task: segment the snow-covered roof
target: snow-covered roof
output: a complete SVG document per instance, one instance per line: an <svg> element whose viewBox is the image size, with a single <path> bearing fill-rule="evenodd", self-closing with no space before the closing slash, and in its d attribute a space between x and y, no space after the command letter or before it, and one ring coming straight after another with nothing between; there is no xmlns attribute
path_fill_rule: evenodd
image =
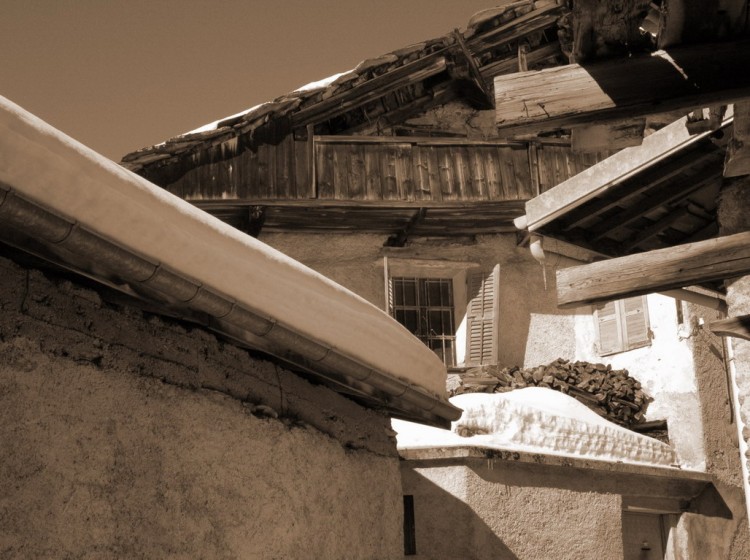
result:
<svg viewBox="0 0 750 560"><path fill-rule="evenodd" d="M463 410L462 418L453 422L450 430L443 430L393 419L393 429L397 432L398 448L404 450L461 447L478 447L490 449L529 452L550 455L659 466L677 466L676 454L670 446L652 438L628 430L604 419L570 396L547 388L531 387L504 393L475 393L459 395L450 399L453 404Z"/></svg>
<svg viewBox="0 0 750 560"><path fill-rule="evenodd" d="M202 317L209 326L352 390L368 401L399 414L442 424L460 412L448 403L445 393L446 368L440 359L393 318L361 297L276 250L226 224L98 154L0 96L0 151L5 165L0 166L0 203L5 219L43 245L51 240L52 252L68 266L114 286L129 286L133 294L159 294L155 301Z"/></svg>

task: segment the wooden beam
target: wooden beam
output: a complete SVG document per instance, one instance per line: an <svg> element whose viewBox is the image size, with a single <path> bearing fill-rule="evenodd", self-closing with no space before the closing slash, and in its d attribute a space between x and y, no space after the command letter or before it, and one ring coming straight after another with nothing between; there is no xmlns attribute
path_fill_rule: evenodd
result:
<svg viewBox="0 0 750 560"><path fill-rule="evenodd" d="M688 214L688 208L683 206L661 218L635 235L631 238L627 240L621 245L623 252L628 252L637 247L642 243L657 236L663 231L681 219Z"/></svg>
<svg viewBox="0 0 750 560"><path fill-rule="evenodd" d="M750 231L734 235L627 256L559 270L557 274L558 307L573 307L700 284L706 282L722 280L750 273Z"/></svg>
<svg viewBox="0 0 750 560"><path fill-rule="evenodd" d="M600 223L588 230L587 237L590 241L596 241L605 237L609 234L622 228L651 212L657 208L671 204L678 200L686 198L690 194L719 179L713 166L709 166L689 178L689 181L677 180L664 185L665 181L654 182L660 186L653 193L620 212L614 217Z"/></svg>
<svg viewBox="0 0 750 560"><path fill-rule="evenodd" d="M734 104L734 120L732 137L728 144L724 169L724 177L735 177L750 174L750 101L749 101Z"/></svg>
<svg viewBox="0 0 750 560"><path fill-rule="evenodd" d="M468 48L464 40L463 36L458 29L454 29L453 35L462 55L466 62L468 67L468 74L467 78L479 94L479 102L477 108L486 110L494 108L494 97L492 92L487 86L481 73L474 57Z"/></svg>
<svg viewBox="0 0 750 560"><path fill-rule="evenodd" d="M750 340L750 315L742 315L744 316L734 317L713 321L709 323L709 329L715 334L719 336L728 336Z"/></svg>
<svg viewBox="0 0 750 560"><path fill-rule="evenodd" d="M750 96L750 41L731 42L677 47L650 55L619 59L587 65L574 64L530 72L495 77L496 117L498 128L509 133L534 132L620 120L677 110L683 110L736 101Z"/></svg>
<svg viewBox="0 0 750 560"><path fill-rule="evenodd" d="M376 77L350 89L310 106L304 108L293 114L292 118L294 127L306 125L312 122L319 122L341 113L366 104L395 90L422 80L446 70L447 64L445 57L436 53L408 64Z"/></svg>

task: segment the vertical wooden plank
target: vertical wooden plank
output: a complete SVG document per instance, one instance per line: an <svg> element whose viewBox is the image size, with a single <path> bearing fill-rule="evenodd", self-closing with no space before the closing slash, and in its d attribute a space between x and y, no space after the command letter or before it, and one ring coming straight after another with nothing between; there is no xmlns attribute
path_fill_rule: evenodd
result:
<svg viewBox="0 0 750 560"><path fill-rule="evenodd" d="M513 165L514 179L520 199L533 199L535 195L532 189L531 184L530 171L529 167L528 152L526 146L513 146L511 150Z"/></svg>
<svg viewBox="0 0 750 560"><path fill-rule="evenodd" d="M295 177L294 181L295 185L295 197L299 199L309 198L313 198L312 186L309 173L309 167L310 167L308 146L306 141L294 141L294 148L293 152L294 160Z"/></svg>
<svg viewBox="0 0 750 560"><path fill-rule="evenodd" d="M467 162L468 154L465 148L460 146L450 147L452 166L453 164L455 186L454 195L454 199L461 200L468 199L471 178L470 176Z"/></svg>
<svg viewBox="0 0 750 560"><path fill-rule="evenodd" d="M414 195L416 200L420 201L429 199L430 195L429 184L429 159L424 147L419 145L413 145L411 151L412 176L414 185Z"/></svg>
<svg viewBox="0 0 750 560"><path fill-rule="evenodd" d="M439 147L439 157L441 184L441 192L442 200L456 200L457 181L451 146Z"/></svg>
<svg viewBox="0 0 750 560"><path fill-rule="evenodd" d="M349 146L349 182L348 186L349 198L353 200L363 200L366 195L366 190L365 185L366 179L365 158L364 153L367 148L365 144L358 144L354 143Z"/></svg>
<svg viewBox="0 0 750 560"><path fill-rule="evenodd" d="M275 158L275 172L276 198L280 199L289 200L292 196L292 186L291 181L292 173L291 142L292 140L291 135L283 139L281 143L276 146L274 150Z"/></svg>
<svg viewBox="0 0 750 560"><path fill-rule="evenodd" d="M518 199L518 195L516 186L514 182L513 164L511 154L512 148L507 146L497 147L498 159L498 167L501 179L502 191L503 200L513 200Z"/></svg>
<svg viewBox="0 0 750 560"><path fill-rule="evenodd" d="M269 191L269 198L275 199L279 198L278 186L276 181L277 155L277 146L268 146L267 153L267 168Z"/></svg>
<svg viewBox="0 0 750 560"><path fill-rule="evenodd" d="M427 170L427 175L429 183L430 195L430 199L435 202L442 200L441 180L441 176L439 154L439 148L432 146L424 146L423 150L426 156Z"/></svg>
<svg viewBox="0 0 750 560"><path fill-rule="evenodd" d="M412 201L416 200L415 187L412 172L413 165L412 158L412 146L409 144L402 144L398 146L396 154L396 178L398 190L398 199Z"/></svg>
<svg viewBox="0 0 750 560"><path fill-rule="evenodd" d="M334 197L338 200L346 200L349 198L348 183L349 169L350 165L347 146L346 144L329 144L332 156Z"/></svg>
<svg viewBox="0 0 750 560"><path fill-rule="evenodd" d="M317 198L322 199L333 199L334 195L333 158L331 145L323 143L316 143L315 148L316 158L315 165L317 176Z"/></svg>
<svg viewBox="0 0 750 560"><path fill-rule="evenodd" d="M397 177L398 146L388 145L382 145L381 150L381 158L380 162L381 166L382 178L383 199L388 200L398 200L400 195Z"/></svg>
<svg viewBox="0 0 750 560"><path fill-rule="evenodd" d="M380 174L382 153L378 146L374 145L368 147L364 154L365 160L365 174L366 178L365 182L366 192L365 196L367 200L375 201L383 199L383 194L382 179Z"/></svg>
<svg viewBox="0 0 750 560"><path fill-rule="evenodd" d="M527 149L529 164L529 169L532 193L534 197L539 195L541 192L539 178L539 162L537 152L537 144L534 142L529 142Z"/></svg>
<svg viewBox="0 0 750 560"><path fill-rule="evenodd" d="M488 200L487 187L487 179L485 173L484 156L487 150L484 146L477 146L467 150L471 185L472 196L474 200Z"/></svg>
<svg viewBox="0 0 750 560"><path fill-rule="evenodd" d="M483 152L483 157L485 170L487 197L488 200L503 200L502 195L502 183L500 173L500 165L499 152L495 147L490 147Z"/></svg>
<svg viewBox="0 0 750 560"><path fill-rule="evenodd" d="M258 185L257 194L258 198L272 198L272 187L269 183L268 162L269 145L262 144L258 146L257 155L257 163L258 175L256 184Z"/></svg>

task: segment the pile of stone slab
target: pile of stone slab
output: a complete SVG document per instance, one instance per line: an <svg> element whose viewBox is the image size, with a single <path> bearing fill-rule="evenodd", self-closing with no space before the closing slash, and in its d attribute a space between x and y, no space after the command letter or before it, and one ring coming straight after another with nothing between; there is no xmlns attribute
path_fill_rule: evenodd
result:
<svg viewBox="0 0 750 560"><path fill-rule="evenodd" d="M483 366L469 369L461 377L460 383L451 390L451 396L471 392L503 392L526 387L545 387L563 392L577 399L603 417L622 426L630 428L644 421L644 415L650 398L642 389L641 384L624 369L613 370L610 365L580 361L572 362L561 358L549 364L525 369L517 367L505 368L498 366Z"/></svg>

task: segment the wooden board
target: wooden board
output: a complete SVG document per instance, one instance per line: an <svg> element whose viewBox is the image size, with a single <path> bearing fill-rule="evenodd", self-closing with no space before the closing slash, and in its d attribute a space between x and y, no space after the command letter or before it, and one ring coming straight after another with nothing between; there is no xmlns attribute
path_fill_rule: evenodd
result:
<svg viewBox="0 0 750 560"><path fill-rule="evenodd" d="M657 292L740 276L750 273L750 231L729 236L608 260L557 270L558 307L573 307Z"/></svg>
<svg viewBox="0 0 750 560"><path fill-rule="evenodd" d="M587 65L573 64L531 72L523 72L495 77L496 119L499 128L514 134L521 132L533 133L578 125L590 125L682 109L689 109L720 103L730 103L750 96L750 41L731 42L679 47L645 56L636 56Z"/></svg>

